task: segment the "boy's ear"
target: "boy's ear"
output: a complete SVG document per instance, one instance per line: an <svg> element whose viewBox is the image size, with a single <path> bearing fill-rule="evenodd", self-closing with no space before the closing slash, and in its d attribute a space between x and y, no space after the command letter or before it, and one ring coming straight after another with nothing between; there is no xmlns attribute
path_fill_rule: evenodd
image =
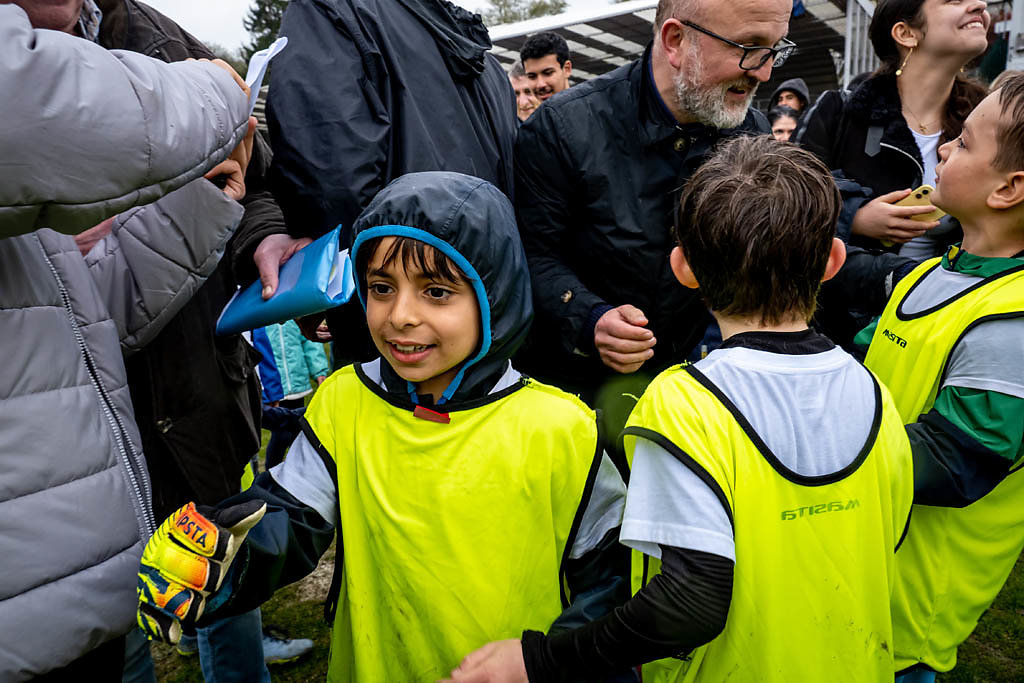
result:
<svg viewBox="0 0 1024 683"><path fill-rule="evenodd" d="M681 247L675 246L670 254L670 267L677 280L684 286L691 289L695 289L699 288L699 284L696 279Z"/></svg>
<svg viewBox="0 0 1024 683"><path fill-rule="evenodd" d="M1003 183L990 193L986 200L987 206L994 210L1004 210L1014 208L1024 202L1024 171L1015 171L1005 176Z"/></svg>
<svg viewBox="0 0 1024 683"><path fill-rule="evenodd" d="M839 238L833 238L828 259L822 281L823 282L830 280L837 274L845 262L846 258L846 250L845 245Z"/></svg>

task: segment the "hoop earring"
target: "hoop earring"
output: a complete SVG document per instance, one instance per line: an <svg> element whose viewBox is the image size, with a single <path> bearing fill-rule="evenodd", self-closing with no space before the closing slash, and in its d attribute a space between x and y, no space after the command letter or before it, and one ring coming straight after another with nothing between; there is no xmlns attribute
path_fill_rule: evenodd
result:
<svg viewBox="0 0 1024 683"><path fill-rule="evenodd" d="M901 76L906 65L913 51L914 47L911 47L908 53L900 67L896 70L895 74L897 77Z"/></svg>

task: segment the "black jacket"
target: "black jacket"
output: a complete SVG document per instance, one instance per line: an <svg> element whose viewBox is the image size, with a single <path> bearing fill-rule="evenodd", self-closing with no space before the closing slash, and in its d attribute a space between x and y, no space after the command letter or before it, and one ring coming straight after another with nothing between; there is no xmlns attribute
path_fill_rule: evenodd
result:
<svg viewBox="0 0 1024 683"><path fill-rule="evenodd" d="M457 171L487 180L509 195L512 182L512 148L518 124L513 90L496 59L486 51L492 47L481 18L443 0L292 0L283 17L280 34L289 38L289 47L274 59L266 111L274 152L270 183L293 235L316 237L341 224L348 228L377 192L393 179L408 172L436 170Z"/></svg>
<svg viewBox="0 0 1024 683"><path fill-rule="evenodd" d="M260 387L254 368L258 355L240 336L216 337L213 330L216 319L236 287L230 259L251 263L251 253L263 235L284 231L283 220L263 182L269 163L269 146L257 141L246 176L245 215L216 270L194 296L147 347L126 359L129 387L153 488L154 513L161 520L189 500L211 504L238 491L243 466L260 446ZM127 49L169 62L189 58L214 58L210 50L168 18L136 0L97 0L103 15L99 42L108 49Z"/></svg>
<svg viewBox="0 0 1024 683"><path fill-rule="evenodd" d="M919 148L904 118L894 75L877 75L869 78L852 92L827 91L801 121L795 141L822 159L835 175L843 197L843 207L837 227L837 236L851 245L865 248L866 252L854 251L837 278L822 287L816 324L834 341L859 356L863 353L852 345L853 336L882 310L893 285L912 268L913 262L894 255L899 246L886 247L876 240L861 236L850 236L854 214L872 198L897 190L919 187L924 171ZM952 217L953 227L943 234L950 243L957 241L962 233Z"/></svg>
<svg viewBox="0 0 1024 683"><path fill-rule="evenodd" d="M924 166L918 146L904 118L894 75L882 75L869 78L850 94L837 91L825 92L802 120L795 141L824 161L828 167L859 186L848 185L844 190L844 209L837 231L840 237L853 244L869 248L883 248L879 241L859 236L850 237L850 227L854 213L871 198L897 190L918 187L922 181Z"/></svg>
<svg viewBox="0 0 1024 683"><path fill-rule="evenodd" d="M511 197L513 145L518 127L514 92L503 69L488 51L492 44L479 17L444 0L291 0L283 18L280 34L290 38L289 47L274 60L266 113L275 155L269 181L293 235L317 237L340 224L347 230L376 194L391 181L406 173L435 170L456 171L487 180ZM351 301L327 313L336 365L375 357L361 308Z"/></svg>
<svg viewBox="0 0 1024 683"><path fill-rule="evenodd" d="M567 388L589 390L613 372L601 363L593 346L591 312L598 306L632 304L644 312L657 339L654 358L644 365L644 371L655 371L683 359L702 335L710 318L698 296L678 283L670 270L668 256L674 244L671 231L680 189L720 139L740 133L767 133L770 127L762 114L751 109L740 129L724 131L699 125L678 125L662 103L649 73L650 47L641 59L550 98L522 126L516 146L516 206L518 222L529 262L537 315L529 344L517 366Z"/></svg>

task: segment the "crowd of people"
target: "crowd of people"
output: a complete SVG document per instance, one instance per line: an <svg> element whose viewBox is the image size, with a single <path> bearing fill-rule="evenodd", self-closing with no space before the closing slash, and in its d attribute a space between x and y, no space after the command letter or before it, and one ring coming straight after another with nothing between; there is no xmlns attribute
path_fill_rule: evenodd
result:
<svg viewBox="0 0 1024 683"><path fill-rule="evenodd" d="M527 37L510 73L499 65L480 17L444 0L291 0L280 26L290 45L274 61L267 111L269 141L255 131L244 81L185 30L138 0L0 1L0 89L23 94L0 105L0 336L10 361L0 373L0 552L0 681L155 681L147 637L198 651L206 681L270 681L267 651L287 660L313 645L263 632L259 607L278 589L310 573L333 541L339 546L325 612L332 625L329 681L891 681L925 683L956 665L956 653L1005 582L1023 548L1024 419L1024 76L1009 73L987 89L962 73L988 46L985 1L879 0L869 33L882 67L853 87L812 97L803 79L787 79L770 95L768 115L752 107L756 91L792 53L789 0L660 0L644 54L610 73L573 85L570 47L556 31ZM218 314L237 287L256 281L273 297L282 263L339 224L357 281L353 302L242 336L213 334ZM275 429L264 472L242 491L241 474L259 448L261 425ZM331 340L331 374L319 342Z"/></svg>

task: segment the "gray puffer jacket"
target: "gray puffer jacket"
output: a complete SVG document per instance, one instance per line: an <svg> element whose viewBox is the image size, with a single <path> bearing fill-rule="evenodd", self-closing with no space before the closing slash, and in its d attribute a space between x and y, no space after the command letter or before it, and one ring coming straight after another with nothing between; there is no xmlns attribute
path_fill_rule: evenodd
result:
<svg viewBox="0 0 1024 683"><path fill-rule="evenodd" d="M134 54L109 52L86 41L50 31L33 31L20 8L0 5L0 92L19 94L0 99L0 559L0 681L22 681L64 665L97 646L128 631L134 622L136 574L143 541L154 530L147 477L127 390L122 352L142 346L190 296L214 267L243 210L205 179L195 180L233 149L245 127L246 104L236 84L219 68L197 63L166 65ZM83 259L73 237L40 227L41 220L68 233L84 229L118 212L112 235ZM171 217L203 216L202 222L174 221ZM172 191L154 204L129 208Z"/></svg>
<svg viewBox="0 0 1024 683"><path fill-rule="evenodd" d="M0 238L46 226L70 234L92 227L115 212L152 201L202 174L229 155L246 127L244 95L224 70L206 62L168 65L153 59L121 51L113 51L57 31L33 30L24 11L15 5L0 5Z"/></svg>

